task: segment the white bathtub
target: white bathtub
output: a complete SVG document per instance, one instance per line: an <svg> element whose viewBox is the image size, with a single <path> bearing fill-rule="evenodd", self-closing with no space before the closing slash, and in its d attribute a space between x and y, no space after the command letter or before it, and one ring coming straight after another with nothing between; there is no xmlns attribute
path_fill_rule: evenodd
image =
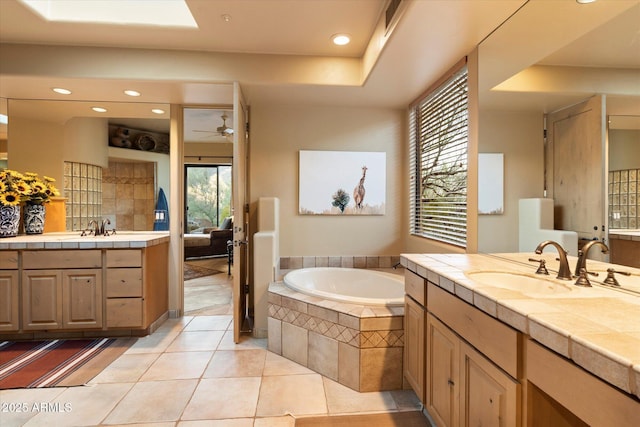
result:
<svg viewBox="0 0 640 427"><path fill-rule="evenodd" d="M327 267L296 269L285 275L284 282L287 287L302 293L331 300L355 304L370 305L400 306L404 304L404 278L400 275L364 269Z"/></svg>

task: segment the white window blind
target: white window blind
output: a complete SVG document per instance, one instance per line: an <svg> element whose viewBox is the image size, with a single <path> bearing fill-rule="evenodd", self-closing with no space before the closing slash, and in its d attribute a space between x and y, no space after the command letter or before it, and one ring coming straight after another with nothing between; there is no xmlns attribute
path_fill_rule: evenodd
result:
<svg viewBox="0 0 640 427"><path fill-rule="evenodd" d="M410 154L411 178L410 182L411 200L411 234L421 236L466 248L467 200L468 93L467 86L467 68L464 66L440 86L416 102L410 111Z"/></svg>

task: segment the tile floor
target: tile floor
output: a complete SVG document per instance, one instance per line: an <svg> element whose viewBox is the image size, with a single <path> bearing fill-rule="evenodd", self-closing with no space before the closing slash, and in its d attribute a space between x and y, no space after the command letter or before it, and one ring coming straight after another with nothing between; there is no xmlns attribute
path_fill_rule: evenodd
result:
<svg viewBox="0 0 640 427"><path fill-rule="evenodd" d="M346 414L416 410L421 406L413 391L406 390L387 392L358 393L295 363L266 350L267 341L246 336L237 345L233 341L232 315L226 314L189 316L168 320L153 334L142 338L87 385L82 387L8 390L0 391L0 423L1 427L20 426L98 426L103 425L205 427L293 427L296 417L323 414ZM213 309L223 311L222 305Z"/></svg>

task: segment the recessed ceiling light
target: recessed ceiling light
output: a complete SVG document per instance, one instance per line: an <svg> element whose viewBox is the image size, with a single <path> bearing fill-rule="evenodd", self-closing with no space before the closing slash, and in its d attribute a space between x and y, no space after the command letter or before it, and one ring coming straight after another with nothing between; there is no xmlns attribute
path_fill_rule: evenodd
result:
<svg viewBox="0 0 640 427"><path fill-rule="evenodd" d="M347 34L336 34L331 37L331 38L334 44L335 44L340 46L348 44L350 41L350 36Z"/></svg>
<svg viewBox="0 0 640 427"><path fill-rule="evenodd" d="M125 90L124 93L129 96L136 97L141 96L141 93L137 91L133 90Z"/></svg>
<svg viewBox="0 0 640 427"><path fill-rule="evenodd" d="M54 88L51 90L59 94L61 94L68 95L72 93L70 90L62 88L56 88L58 87Z"/></svg>
<svg viewBox="0 0 640 427"><path fill-rule="evenodd" d="M102 107L92 107L92 110L96 112L103 113L107 112L107 109L106 109Z"/></svg>
<svg viewBox="0 0 640 427"><path fill-rule="evenodd" d="M586 4L595 2L597 0L576 0L577 3L582 4Z"/></svg>
<svg viewBox="0 0 640 427"><path fill-rule="evenodd" d="M156 108L151 110L154 114L164 114L165 112L165 111L161 109Z"/></svg>
<svg viewBox="0 0 640 427"><path fill-rule="evenodd" d="M230 22L232 18L231 15L227 14L223 14L222 13L221 18L224 22Z"/></svg>

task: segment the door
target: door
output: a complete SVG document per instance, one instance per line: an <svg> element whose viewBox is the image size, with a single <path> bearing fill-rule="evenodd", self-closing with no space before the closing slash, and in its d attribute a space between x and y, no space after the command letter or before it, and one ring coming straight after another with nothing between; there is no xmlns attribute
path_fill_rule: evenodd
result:
<svg viewBox="0 0 640 427"><path fill-rule="evenodd" d="M60 270L24 270L22 273L22 324L24 330L53 329L58 329L62 327L62 297L61 274Z"/></svg>
<svg viewBox="0 0 640 427"><path fill-rule="evenodd" d="M605 163L606 153L604 96L595 96L586 101L550 114L547 121L548 141L546 152L546 163L548 196L554 198L554 228L578 232L578 238L583 242L590 240L606 241L607 207L605 200L607 167ZM593 251L590 257L601 259L599 251Z"/></svg>
<svg viewBox="0 0 640 427"><path fill-rule="evenodd" d="M245 315L247 308L247 293L245 287L248 283L247 279L248 257L248 221L247 168L248 142L247 121L248 114L242 96L239 84L234 82L234 120L233 127L234 131L232 199L234 223L233 288L234 336L234 342L238 343L240 339L240 333L245 322Z"/></svg>
<svg viewBox="0 0 640 427"><path fill-rule="evenodd" d="M19 283L18 274L18 270L0 270L0 331L17 331L19 328L19 293L18 289Z"/></svg>
<svg viewBox="0 0 640 427"><path fill-rule="evenodd" d="M425 347L424 343L425 321L425 309L408 296L405 296L405 313L404 320L405 332L404 355L404 376L411 386L419 398L421 402L425 402L424 393L425 371Z"/></svg>
<svg viewBox="0 0 640 427"><path fill-rule="evenodd" d="M519 397L519 385L512 379L469 345L461 341L460 396L461 394L460 408L461 426L506 427L519 425L518 401Z"/></svg>
<svg viewBox="0 0 640 427"><path fill-rule="evenodd" d="M452 331L430 314L427 314L427 372L426 409L436 422L439 427L448 427L458 426L459 404L458 387L459 347L459 339Z"/></svg>
<svg viewBox="0 0 640 427"><path fill-rule="evenodd" d="M63 327L68 329L85 328L101 328L103 325L102 317L103 309L102 286L102 269L80 269L76 270L62 270L63 318Z"/></svg>

